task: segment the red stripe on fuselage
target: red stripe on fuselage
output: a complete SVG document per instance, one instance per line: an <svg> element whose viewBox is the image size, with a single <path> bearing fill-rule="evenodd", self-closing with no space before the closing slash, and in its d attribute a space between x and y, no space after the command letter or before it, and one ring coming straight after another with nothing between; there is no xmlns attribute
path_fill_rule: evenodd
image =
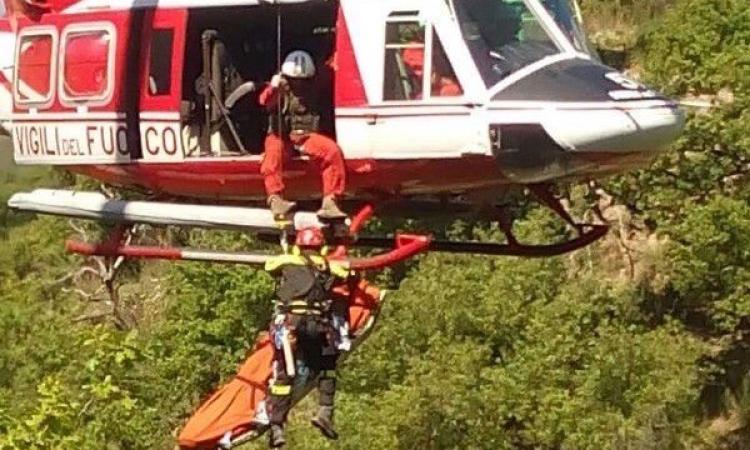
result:
<svg viewBox="0 0 750 450"><path fill-rule="evenodd" d="M349 33L348 28L343 11L343 6L339 7L336 29L335 86L335 107L352 107L365 106L367 103L364 87Z"/></svg>
<svg viewBox="0 0 750 450"><path fill-rule="evenodd" d="M119 165L96 165L68 166L69 170L115 185L142 187L157 192L183 197L219 200L253 200L265 198L265 194L259 159L244 161L201 161L164 164L138 163ZM347 160L347 195L358 196L376 193L396 194L443 193L456 192L510 184L498 171L494 158L486 156L474 156L457 159L402 160ZM321 187L319 170L315 165L306 161L296 160L286 165L284 175L287 196L297 199L312 199L320 197Z"/></svg>
<svg viewBox="0 0 750 450"><path fill-rule="evenodd" d="M115 185L145 188L152 191L181 197L222 201L260 200L265 198L263 178L260 172L260 158L246 160L208 161L189 161L177 163L135 163L127 164L66 166L69 170ZM385 195L446 194L505 187L518 184L502 174L494 157L478 155L452 159L370 160L347 160L347 196L364 197ZM590 167L579 173L566 175L570 179L592 179L646 166L653 156L637 153L600 152L576 152L573 158L595 163L597 167ZM320 197L321 188L319 168L306 160L295 160L286 165L284 175L288 197L296 199L315 199Z"/></svg>
<svg viewBox="0 0 750 450"><path fill-rule="evenodd" d="M2 72L0 72L0 86L4 88L10 92L12 92L12 85Z"/></svg>

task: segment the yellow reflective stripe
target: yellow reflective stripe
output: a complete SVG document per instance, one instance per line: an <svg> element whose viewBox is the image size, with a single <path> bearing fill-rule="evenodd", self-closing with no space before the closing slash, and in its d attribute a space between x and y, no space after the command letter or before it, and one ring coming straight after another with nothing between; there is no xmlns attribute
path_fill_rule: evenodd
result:
<svg viewBox="0 0 750 450"><path fill-rule="evenodd" d="M302 257L298 255L290 255L286 254L284 255L279 255L271 258L266 261L265 266L265 270L271 272L275 271L279 269L285 265L299 265L303 266L306 265L306 261Z"/></svg>
<svg viewBox="0 0 750 450"><path fill-rule="evenodd" d="M325 370L321 372L321 377L324 378L336 378L336 371L334 370Z"/></svg>
<svg viewBox="0 0 750 450"><path fill-rule="evenodd" d="M308 306L308 302L303 300L296 300L298 301L293 301L288 304L291 306L301 306L306 307Z"/></svg>
<svg viewBox="0 0 750 450"><path fill-rule="evenodd" d="M348 278L350 274L349 270L344 263L338 262L331 262L329 269L332 274L340 278Z"/></svg>
<svg viewBox="0 0 750 450"><path fill-rule="evenodd" d="M298 254L286 254L273 257L268 259L265 264L265 270L269 272L273 272L280 269L283 265L292 265L305 266L309 264L305 258ZM328 262L324 257L316 255L310 255L309 260L315 264L318 268L325 267L335 276L342 278L348 278L350 274L348 263L339 261Z"/></svg>
<svg viewBox="0 0 750 450"><path fill-rule="evenodd" d="M311 261L316 265L318 269L324 268L328 268L328 261L324 257L317 255L311 255L309 256L308 256L310 261Z"/></svg>
<svg viewBox="0 0 750 450"><path fill-rule="evenodd" d="M291 385L272 385L271 388L271 394L274 395L282 396L286 396L291 394Z"/></svg>

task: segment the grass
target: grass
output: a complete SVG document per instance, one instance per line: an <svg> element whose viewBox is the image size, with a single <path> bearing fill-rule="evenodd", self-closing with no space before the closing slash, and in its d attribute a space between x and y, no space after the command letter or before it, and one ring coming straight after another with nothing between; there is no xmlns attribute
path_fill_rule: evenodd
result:
<svg viewBox="0 0 750 450"><path fill-rule="evenodd" d="M0 137L0 173L4 173L14 168L12 149L11 142L9 138L5 137Z"/></svg>

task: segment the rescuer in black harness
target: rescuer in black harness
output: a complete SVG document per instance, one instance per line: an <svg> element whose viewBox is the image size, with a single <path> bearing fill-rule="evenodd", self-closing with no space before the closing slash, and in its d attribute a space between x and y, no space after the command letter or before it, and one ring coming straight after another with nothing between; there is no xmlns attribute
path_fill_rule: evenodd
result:
<svg viewBox="0 0 750 450"><path fill-rule="evenodd" d="M270 447L277 448L285 446L284 427L291 405L295 387L303 387L307 381L318 377L319 413L311 422L328 438L335 440L338 436L334 428L333 415L336 384L336 361L339 354L335 344L336 331L333 326L333 313L331 291L336 278L346 279L350 272L339 264L329 262L321 255L324 244L323 234L319 228L305 228L298 233L292 254L286 254L275 257L266 263L266 270L279 277L277 288L276 316L271 330L274 343L274 373L271 385L268 405L270 410Z"/></svg>

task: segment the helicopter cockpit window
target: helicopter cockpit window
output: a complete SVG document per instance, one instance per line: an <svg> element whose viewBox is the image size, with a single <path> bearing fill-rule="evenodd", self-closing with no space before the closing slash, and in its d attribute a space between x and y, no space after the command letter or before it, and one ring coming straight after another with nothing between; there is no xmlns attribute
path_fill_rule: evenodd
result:
<svg viewBox="0 0 750 450"><path fill-rule="evenodd" d="M402 100L409 100L421 98L423 79L425 52L425 27L414 20L403 20L397 17L387 23L386 28L385 61L385 67L383 99L387 101Z"/></svg>
<svg viewBox="0 0 750 450"><path fill-rule="evenodd" d="M487 86L492 86L514 72L547 56L559 53L559 49L533 12L529 9L523 0L453 0L463 36Z"/></svg>
<svg viewBox="0 0 750 450"><path fill-rule="evenodd" d="M575 0L542 0L542 3L574 46L577 50L587 53L592 53L589 46L583 26L580 11Z"/></svg>

